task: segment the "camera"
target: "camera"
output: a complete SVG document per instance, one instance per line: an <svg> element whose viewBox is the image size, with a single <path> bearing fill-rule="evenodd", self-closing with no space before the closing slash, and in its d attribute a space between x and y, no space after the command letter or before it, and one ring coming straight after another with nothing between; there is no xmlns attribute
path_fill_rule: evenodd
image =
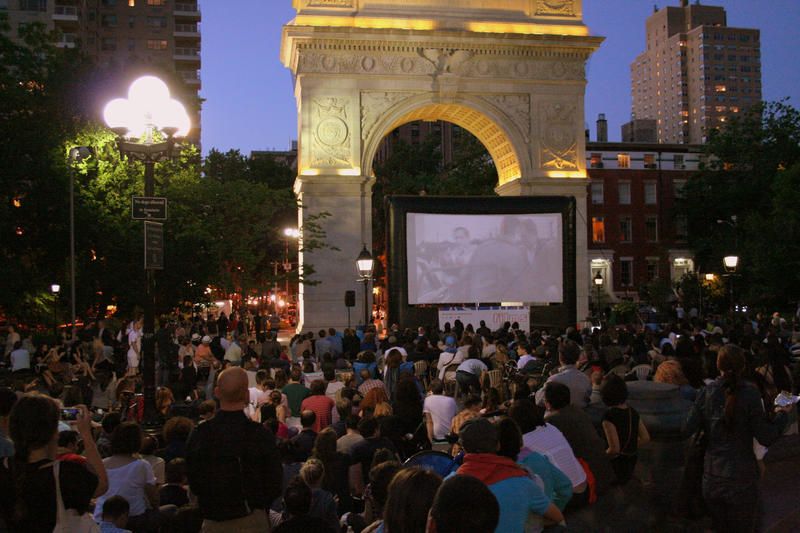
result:
<svg viewBox="0 0 800 533"><path fill-rule="evenodd" d="M81 410L77 408L65 408L61 410L61 414L60 419L63 421L76 421Z"/></svg>

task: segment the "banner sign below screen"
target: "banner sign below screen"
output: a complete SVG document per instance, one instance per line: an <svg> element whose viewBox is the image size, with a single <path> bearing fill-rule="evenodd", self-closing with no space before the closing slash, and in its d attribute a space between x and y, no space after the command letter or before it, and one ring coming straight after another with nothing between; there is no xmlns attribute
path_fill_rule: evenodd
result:
<svg viewBox="0 0 800 533"><path fill-rule="evenodd" d="M450 307L446 308L439 308L438 312L439 328L442 329L445 323L449 322L452 326L456 320L460 320L465 327L471 323L474 329L478 328L481 320L485 321L486 325L490 330L495 331L501 328L506 321L511 323L518 322L521 330L528 331L530 322L530 308L526 307L483 307L475 308Z"/></svg>

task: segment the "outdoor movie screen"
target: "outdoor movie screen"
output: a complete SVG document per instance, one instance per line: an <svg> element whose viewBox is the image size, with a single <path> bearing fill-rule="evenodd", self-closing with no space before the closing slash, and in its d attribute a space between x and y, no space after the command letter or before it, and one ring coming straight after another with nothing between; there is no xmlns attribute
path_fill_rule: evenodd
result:
<svg viewBox="0 0 800 533"><path fill-rule="evenodd" d="M486 303L509 302L540 303L563 303L563 263L562 215L558 213L534 214L437 214L408 212L406 221L408 292L408 304Z"/></svg>

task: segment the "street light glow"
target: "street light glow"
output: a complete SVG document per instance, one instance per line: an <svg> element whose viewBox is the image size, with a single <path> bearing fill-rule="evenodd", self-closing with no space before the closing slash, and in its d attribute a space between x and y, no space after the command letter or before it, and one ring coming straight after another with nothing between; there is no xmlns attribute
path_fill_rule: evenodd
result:
<svg viewBox="0 0 800 533"><path fill-rule="evenodd" d="M111 100L105 107L103 113L106 124L113 129L124 128L128 137L140 137L150 128L161 130L172 128L176 130L173 136L180 137L187 135L191 127L191 121L183 105L178 101L171 98L167 85L159 79L153 76L143 76L134 81L129 88L127 99L119 98Z"/></svg>
<svg viewBox="0 0 800 533"><path fill-rule="evenodd" d="M733 255L723 257L723 262L726 269L727 270L732 272L736 270L739 262L739 257L734 255Z"/></svg>
<svg viewBox="0 0 800 533"><path fill-rule="evenodd" d="M299 238L300 234L300 233L299 229L295 228L285 228L283 232L283 233L285 237L294 238Z"/></svg>
<svg viewBox="0 0 800 533"><path fill-rule="evenodd" d="M54 294L58 294L60 291L60 285L58 284L52 284L51 287L51 292Z"/></svg>

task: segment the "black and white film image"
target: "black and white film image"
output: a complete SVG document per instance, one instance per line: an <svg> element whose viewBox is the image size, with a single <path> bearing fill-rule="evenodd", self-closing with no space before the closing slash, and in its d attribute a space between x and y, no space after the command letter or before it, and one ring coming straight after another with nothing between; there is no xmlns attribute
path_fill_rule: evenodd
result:
<svg viewBox="0 0 800 533"><path fill-rule="evenodd" d="M562 222L560 214L456 215L449 214L407 213L407 244L409 304L477 303L514 302L558 303L563 301L562 243Z"/></svg>

